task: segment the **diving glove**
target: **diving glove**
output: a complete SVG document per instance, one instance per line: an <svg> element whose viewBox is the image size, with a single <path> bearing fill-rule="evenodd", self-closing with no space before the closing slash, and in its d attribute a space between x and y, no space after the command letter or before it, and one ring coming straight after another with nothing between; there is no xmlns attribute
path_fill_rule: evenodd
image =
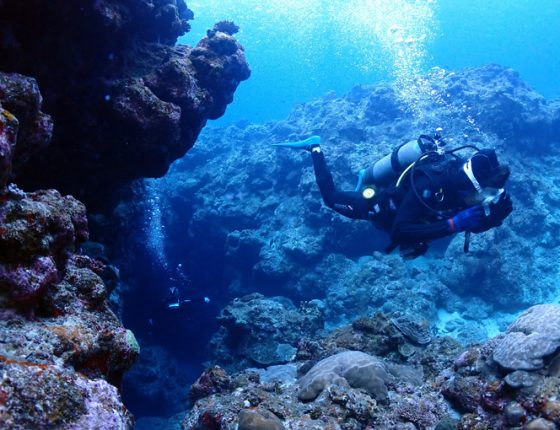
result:
<svg viewBox="0 0 560 430"><path fill-rule="evenodd" d="M453 217L448 219L448 221L451 233L476 230L480 225L485 215L483 206L478 205L476 206L470 207L458 213Z"/></svg>
<svg viewBox="0 0 560 430"><path fill-rule="evenodd" d="M506 217L510 215L513 210L513 205L510 197L504 192L500 197L499 201L490 205L490 217L497 221L503 221Z"/></svg>

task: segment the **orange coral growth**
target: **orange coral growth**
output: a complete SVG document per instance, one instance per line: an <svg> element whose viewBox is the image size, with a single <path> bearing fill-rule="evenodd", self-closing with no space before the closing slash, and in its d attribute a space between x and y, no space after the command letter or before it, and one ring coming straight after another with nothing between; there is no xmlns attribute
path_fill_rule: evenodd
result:
<svg viewBox="0 0 560 430"><path fill-rule="evenodd" d="M0 363L10 364L14 364L23 366L34 367L38 367L43 371L47 369L51 366L50 364L38 363L28 361L24 360L10 359L4 355L0 355Z"/></svg>

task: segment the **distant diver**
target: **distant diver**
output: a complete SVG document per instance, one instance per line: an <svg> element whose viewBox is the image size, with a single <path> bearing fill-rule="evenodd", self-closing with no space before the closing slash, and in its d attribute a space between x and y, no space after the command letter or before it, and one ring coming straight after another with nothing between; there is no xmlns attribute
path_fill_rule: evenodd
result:
<svg viewBox="0 0 560 430"><path fill-rule="evenodd" d="M191 281L183 268L182 264L178 264L175 269L174 273L169 276L169 281L170 285L164 297L153 309L148 320L148 334L153 334L152 330L156 324L156 321L172 314L182 315L188 312L191 305L201 302L207 305L211 303L210 298L206 296L195 299L183 299L181 292L182 289L190 287Z"/></svg>
<svg viewBox="0 0 560 430"><path fill-rule="evenodd" d="M449 150L445 150L445 143L440 135L433 136L423 135L398 147L391 153L367 168L360 170L355 191L337 192L320 145L320 136L313 136L303 141L280 143L273 146L304 150L311 153L316 179L323 201L328 207L349 218L371 221L376 227L390 234L391 243L386 249L387 254L399 247L402 258L415 258L426 253L430 241L465 231L465 253L469 249L470 233L479 233L501 225L503 221L513 210L512 202L504 188L510 174L509 167L499 164L495 151L491 149L479 149L471 144ZM465 150L471 150L475 153L466 160L456 154Z"/></svg>

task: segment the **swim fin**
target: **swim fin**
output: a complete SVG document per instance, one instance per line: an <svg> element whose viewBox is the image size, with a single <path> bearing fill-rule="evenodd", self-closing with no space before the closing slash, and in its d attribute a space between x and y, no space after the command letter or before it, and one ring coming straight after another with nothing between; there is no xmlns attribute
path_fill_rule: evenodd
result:
<svg viewBox="0 0 560 430"><path fill-rule="evenodd" d="M296 149L301 149L311 151L314 147L318 147L320 144L320 137L315 135L304 140L291 142L287 142L272 144L272 146L289 148Z"/></svg>

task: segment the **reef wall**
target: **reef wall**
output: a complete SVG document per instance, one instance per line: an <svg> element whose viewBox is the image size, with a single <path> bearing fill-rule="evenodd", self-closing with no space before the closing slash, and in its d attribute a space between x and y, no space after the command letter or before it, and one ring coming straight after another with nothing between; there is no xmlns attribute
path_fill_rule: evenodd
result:
<svg viewBox="0 0 560 430"><path fill-rule="evenodd" d="M233 37L238 28L230 22L218 23L196 47L175 46L176 38L189 30L188 21L194 16L183 0L140 1L112 0L78 2L71 0L48 1L42 0L23 1L7 0L0 3L0 70L34 77L43 91L44 108L52 117L56 125L48 148L40 148L25 161L15 157L13 175L18 184L25 189L54 188L79 198L92 210L108 209L115 204L116 194L120 186L140 177L158 177L164 175L171 162L185 154L192 146L208 119L216 119L222 115L240 81L247 79L250 73L242 48ZM5 92L0 86L0 101Z"/></svg>
<svg viewBox="0 0 560 430"><path fill-rule="evenodd" d="M52 129L50 117L42 112L41 97L34 80L20 75L0 73L0 80L3 91L0 107L0 368L2 375L0 382L0 427L8 429L51 428L77 429L88 428L111 429L132 427L132 417L123 406L118 389L124 372L135 362L140 351L133 333L127 330L107 305L107 288L102 279L106 266L99 261L77 253L79 245L89 238L85 206L73 197L61 195L57 190L42 190L26 193L7 181L11 178L12 160L22 160L48 143ZM13 107L13 113L4 107Z"/></svg>

